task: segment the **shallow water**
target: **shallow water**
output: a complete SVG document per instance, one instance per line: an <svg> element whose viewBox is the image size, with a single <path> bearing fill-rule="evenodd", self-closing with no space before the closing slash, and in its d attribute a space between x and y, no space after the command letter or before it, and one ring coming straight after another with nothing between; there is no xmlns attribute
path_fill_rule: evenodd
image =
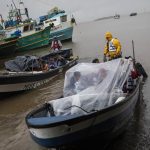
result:
<svg viewBox="0 0 150 150"><path fill-rule="evenodd" d="M132 55L132 45L131 41L134 40L135 48L135 53L136 59L140 61L144 67L149 76L150 75L149 58L150 58L149 45L150 41L149 37L150 33L150 13L146 13L144 14L139 14L135 17L123 16L119 19L111 19L79 24L75 27L73 35L73 42L66 42L62 45L65 47L72 47L74 55L79 57L81 61L90 61L94 58L98 56L102 62L104 43L105 45L104 33L107 31L111 31L113 35L119 39L122 45L123 55L125 56ZM45 101L54 99L59 97L62 95L62 91L64 79L64 74L60 75L56 76L46 85L34 90L21 93L10 96L0 97L0 150L14 150L18 149L25 150L45 150L45 148L41 147L32 141L28 132L25 122L25 115L35 107L45 102ZM130 123L125 133L117 139L110 145L109 145L108 149L113 150L150 150L150 117L149 119L150 111L150 95L149 90L150 86L150 82L149 77L145 83L142 91L143 95L136 108L133 118ZM29 54L43 55L42 54L48 53L49 48L42 49L36 50L29 52ZM98 142L91 146L93 147L98 146ZM81 149L89 148L85 146ZM100 150L100 147L96 148Z"/></svg>

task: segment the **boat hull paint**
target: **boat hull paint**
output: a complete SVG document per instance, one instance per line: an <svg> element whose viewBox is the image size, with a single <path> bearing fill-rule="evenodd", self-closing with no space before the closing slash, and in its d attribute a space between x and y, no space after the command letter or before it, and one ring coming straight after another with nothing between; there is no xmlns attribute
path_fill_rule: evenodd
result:
<svg viewBox="0 0 150 150"><path fill-rule="evenodd" d="M52 78L60 73L65 71L76 64L77 64L77 59L74 60L62 67L52 70L53 71L43 72L35 74L31 72L31 73L22 74L16 73L16 74L0 76L0 93L9 93L13 92L22 91L33 89L38 87L50 81Z"/></svg>
<svg viewBox="0 0 150 150"><path fill-rule="evenodd" d="M30 82L26 82L13 84L1 85L0 88L0 93L5 93L6 92L11 93L9 92L23 91L27 90L34 89L44 84L45 84L51 80L52 78L51 79L39 80L40 81Z"/></svg>
<svg viewBox="0 0 150 150"><path fill-rule="evenodd" d="M134 92L124 101L118 104L116 104L101 111L84 116L86 118L78 118L78 119L77 123L74 123L74 120L64 121L64 124L59 125L55 127L41 127L34 128L31 126L29 126L31 136L35 142L45 147L58 147L64 145L70 144L70 143L79 141L79 140L98 135L98 139L109 140L115 137L123 131L127 126L127 125L133 114L133 111L135 107L136 103L138 99L140 90L139 89L139 85Z"/></svg>
<svg viewBox="0 0 150 150"><path fill-rule="evenodd" d="M73 26L71 26L67 28L61 30L51 31L50 36L50 44L52 42L53 38L53 37L57 36L57 38L61 41L69 39L72 39L73 30Z"/></svg>
<svg viewBox="0 0 150 150"><path fill-rule="evenodd" d="M14 40L7 42L3 44L0 44L0 58L11 56L13 56L15 54L16 48L17 39L14 39Z"/></svg>
<svg viewBox="0 0 150 150"><path fill-rule="evenodd" d="M50 27L46 27L44 30L38 31L32 34L25 36L19 38L17 43L16 52L19 52L26 51L38 48L45 46L47 46L49 43L49 37L50 31Z"/></svg>

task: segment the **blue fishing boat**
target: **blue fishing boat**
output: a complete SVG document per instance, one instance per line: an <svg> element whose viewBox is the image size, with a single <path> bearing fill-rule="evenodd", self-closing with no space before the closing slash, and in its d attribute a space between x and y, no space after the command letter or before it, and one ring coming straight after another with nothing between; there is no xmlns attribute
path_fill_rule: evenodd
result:
<svg viewBox="0 0 150 150"><path fill-rule="evenodd" d="M15 7L14 8L12 7L9 12L9 20L5 21L4 24L4 30L7 37L12 37L17 36L18 38L16 45L16 49L15 51L16 53L19 52L27 51L45 46L49 45L49 41L50 29L51 28L50 26L44 27L38 27L36 21L30 18L29 19L28 9L26 8L24 8L24 4L21 0L19 4L21 8L22 5L23 7L23 9L18 9L15 4L16 3L13 3ZM25 13L22 13L23 12ZM27 19L24 19L25 18Z"/></svg>
<svg viewBox="0 0 150 150"><path fill-rule="evenodd" d="M4 29L4 21L2 16L0 13L0 21L1 19L0 26L0 58L4 58L9 56L13 56L15 53L16 49L16 45L18 37L16 36L11 37L7 37L7 36Z"/></svg>
<svg viewBox="0 0 150 150"><path fill-rule="evenodd" d="M67 14L64 10L60 10L56 7L54 8L48 12L48 15L42 16L40 18L40 23L42 23L45 27L50 26L51 26L50 41L51 42L53 38L53 37L57 36L58 39L62 41L64 40L71 39L72 41L73 30L75 21L74 17L69 14Z"/></svg>

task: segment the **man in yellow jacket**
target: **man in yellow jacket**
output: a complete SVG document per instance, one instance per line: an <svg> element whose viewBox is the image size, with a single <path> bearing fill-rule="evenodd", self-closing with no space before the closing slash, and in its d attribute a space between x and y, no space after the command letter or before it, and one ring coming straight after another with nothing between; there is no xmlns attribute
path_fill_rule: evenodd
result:
<svg viewBox="0 0 150 150"><path fill-rule="evenodd" d="M105 35L105 39L106 37L107 42L104 49L104 61L106 61L106 57L108 57L109 60L116 59L116 58L120 58L122 53L121 50L121 45L118 39L117 38L113 38L112 34L110 32L106 32Z"/></svg>

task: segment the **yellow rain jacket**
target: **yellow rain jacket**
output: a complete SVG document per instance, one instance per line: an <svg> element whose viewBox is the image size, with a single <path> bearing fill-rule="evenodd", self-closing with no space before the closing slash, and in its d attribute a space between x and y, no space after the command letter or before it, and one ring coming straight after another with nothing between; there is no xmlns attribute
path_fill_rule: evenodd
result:
<svg viewBox="0 0 150 150"><path fill-rule="evenodd" d="M110 39L106 44L104 50L104 55L106 55L110 57L112 59L121 55L121 45L118 39L116 38L112 38L112 36L110 32L107 32L105 35L106 39L108 36Z"/></svg>

